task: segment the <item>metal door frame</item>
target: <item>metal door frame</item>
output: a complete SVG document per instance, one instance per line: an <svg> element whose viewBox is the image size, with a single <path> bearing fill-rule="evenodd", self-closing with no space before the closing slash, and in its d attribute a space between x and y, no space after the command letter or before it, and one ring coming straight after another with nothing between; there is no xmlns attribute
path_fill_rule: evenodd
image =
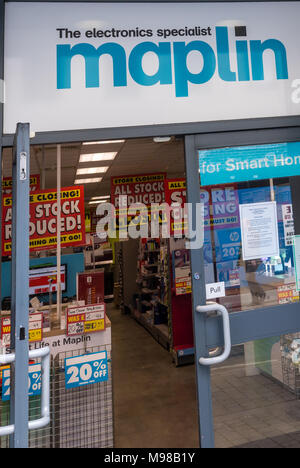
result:
<svg viewBox="0 0 300 468"><path fill-rule="evenodd" d="M217 317L210 318L196 311L197 306L206 305L206 299L203 252L203 248L190 250L192 281L192 303L194 331L196 374L199 421L199 435L201 448L214 448L214 432L211 387L211 377L210 366L199 365L199 358L208 357L211 348L224 346L224 336L221 318ZM277 143L292 141L300 141L300 127L282 129L276 128L268 130L255 131L229 132L212 133L199 135L186 135L185 140L185 154L187 189L187 201L192 204L194 210L197 203L200 203L200 184L197 151L203 149L260 144ZM300 331L300 303L295 303L287 304L261 308L242 312L233 312L229 314L231 337L231 341L233 345L261 339ZM299 207L295 206L294 218L295 222L295 233L300 235L300 202ZM299 199L300 190L291 178L292 196L295 200Z"/></svg>

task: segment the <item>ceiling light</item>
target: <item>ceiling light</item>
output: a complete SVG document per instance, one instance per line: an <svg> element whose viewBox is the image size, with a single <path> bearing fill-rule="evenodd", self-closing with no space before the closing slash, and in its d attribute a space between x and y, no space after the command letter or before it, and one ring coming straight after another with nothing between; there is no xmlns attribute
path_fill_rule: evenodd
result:
<svg viewBox="0 0 300 468"><path fill-rule="evenodd" d="M107 166L102 166L104 167L99 167L81 168L77 169L76 175L94 174L102 173L106 172L108 168Z"/></svg>
<svg viewBox="0 0 300 468"><path fill-rule="evenodd" d="M90 201L89 204L98 204L105 203L108 201L106 200L93 200L95 201Z"/></svg>
<svg viewBox="0 0 300 468"><path fill-rule="evenodd" d="M83 142L82 145L91 145L108 144L118 144L123 143L126 141L124 140L107 140L105 141L101 141L87 142Z"/></svg>
<svg viewBox="0 0 300 468"><path fill-rule="evenodd" d="M74 184L78 184L81 185L79 184L92 183L97 183L102 181L102 178L100 177L96 178L92 178L80 179L76 179L74 183Z"/></svg>
<svg viewBox="0 0 300 468"><path fill-rule="evenodd" d="M166 143L170 141L171 139L171 137L170 136L166 136L164 137L153 137L153 141L156 143Z"/></svg>
<svg viewBox="0 0 300 468"><path fill-rule="evenodd" d="M105 152L103 153L83 154L80 155L79 163L89 162L104 161L113 160L117 154L117 152Z"/></svg>
<svg viewBox="0 0 300 468"><path fill-rule="evenodd" d="M110 198L110 195L105 195L103 196L96 196L91 198L91 200L106 199Z"/></svg>

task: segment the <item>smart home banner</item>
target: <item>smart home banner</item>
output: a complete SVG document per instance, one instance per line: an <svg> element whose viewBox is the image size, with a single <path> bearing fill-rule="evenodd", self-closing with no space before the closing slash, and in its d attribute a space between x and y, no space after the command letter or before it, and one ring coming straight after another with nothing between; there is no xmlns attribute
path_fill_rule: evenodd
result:
<svg viewBox="0 0 300 468"><path fill-rule="evenodd" d="M5 2L5 77L4 133L14 133L17 121L28 121L35 132L163 124L295 115L300 114L300 63L299 54L300 32L299 26L300 2L281 2L211 3L127 3L48 2Z"/></svg>
<svg viewBox="0 0 300 468"><path fill-rule="evenodd" d="M240 147L222 148L204 151L199 151L199 162L201 185L215 185L221 183L225 183L256 180L293 176L300 175L300 143L298 142L278 144L259 145Z"/></svg>

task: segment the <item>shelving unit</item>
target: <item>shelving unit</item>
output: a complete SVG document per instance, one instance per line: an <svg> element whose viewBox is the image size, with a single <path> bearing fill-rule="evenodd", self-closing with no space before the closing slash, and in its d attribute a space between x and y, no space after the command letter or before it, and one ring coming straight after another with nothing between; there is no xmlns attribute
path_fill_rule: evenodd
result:
<svg viewBox="0 0 300 468"><path fill-rule="evenodd" d="M137 269L137 278L138 292L135 298L135 303L132 312L135 319L150 332L153 337L166 349L170 349L169 310L169 303L166 299L166 292L169 288L165 286L166 276L166 267L163 261L162 250L164 247L161 240L153 239L148 239L140 242Z"/></svg>

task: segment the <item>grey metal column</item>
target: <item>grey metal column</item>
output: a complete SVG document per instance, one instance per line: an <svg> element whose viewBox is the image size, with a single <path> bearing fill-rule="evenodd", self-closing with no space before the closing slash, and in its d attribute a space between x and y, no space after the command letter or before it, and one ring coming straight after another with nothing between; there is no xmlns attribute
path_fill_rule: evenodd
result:
<svg viewBox="0 0 300 468"><path fill-rule="evenodd" d="M201 448L214 448L214 435L212 406L211 391L210 370L210 366L203 366L199 364L199 359L207 356L206 337L206 321L205 314L201 314L196 311L197 306L206 304L205 276L204 269L203 248L190 250L192 281L192 300L194 329L195 359L199 420L200 444ZM187 190L187 202L193 204L193 212L195 212L196 204L200 203L199 165L197 160L194 136L185 136L185 155ZM193 220L189 219L189 223L196 219L193 215Z"/></svg>
<svg viewBox="0 0 300 468"><path fill-rule="evenodd" d="M28 448L28 370L29 348L28 332L29 302L29 189L30 171L29 167L30 151L30 135L29 124L18 123L16 131L13 158L13 184L12 207L12 269L11 332L11 352L15 353L16 358L11 367L11 390L10 413L10 423L15 425L15 431L10 437L10 448Z"/></svg>

